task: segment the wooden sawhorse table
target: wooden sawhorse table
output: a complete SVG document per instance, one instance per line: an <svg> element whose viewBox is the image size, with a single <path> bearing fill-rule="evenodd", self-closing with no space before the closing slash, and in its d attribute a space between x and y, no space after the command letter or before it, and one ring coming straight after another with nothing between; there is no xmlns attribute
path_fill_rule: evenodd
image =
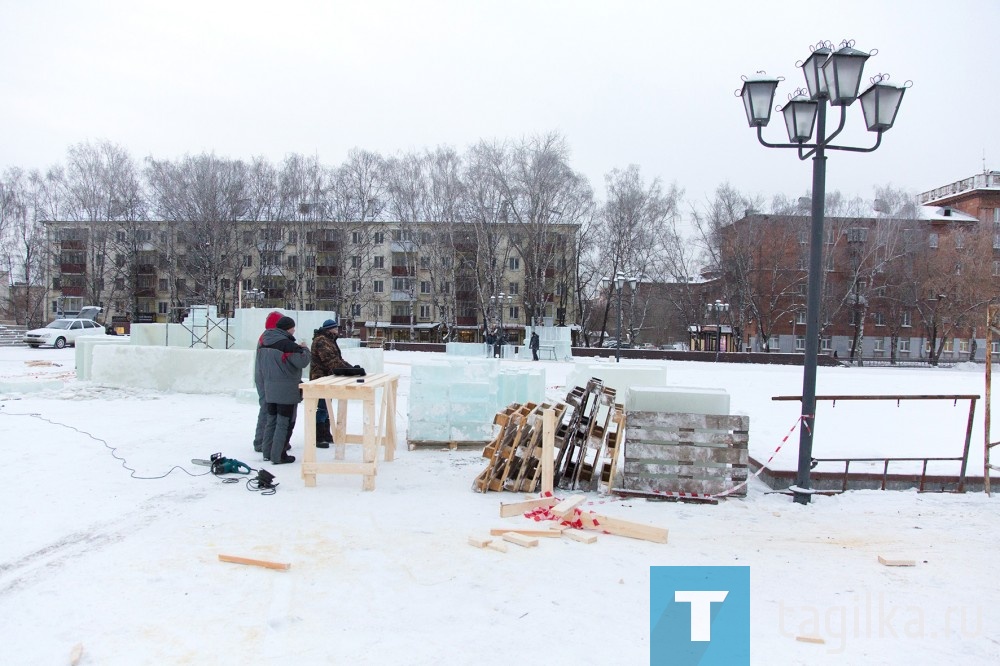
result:
<svg viewBox="0 0 1000 666"><path fill-rule="evenodd" d="M398 375L386 373L377 373L361 377L348 377L328 376L300 384L304 402L305 433L304 452L301 473L307 487L315 487L317 473L346 474L363 474L363 490L374 490L378 448L383 445L385 461L394 460L396 434L395 416ZM320 399L327 400L336 459L332 462L316 462L316 411ZM349 400L363 401L363 430L361 434L347 434L347 409ZM345 462L345 444L362 444L362 462ZM333 401L337 401L337 410L333 409ZM379 405L376 419L376 400Z"/></svg>

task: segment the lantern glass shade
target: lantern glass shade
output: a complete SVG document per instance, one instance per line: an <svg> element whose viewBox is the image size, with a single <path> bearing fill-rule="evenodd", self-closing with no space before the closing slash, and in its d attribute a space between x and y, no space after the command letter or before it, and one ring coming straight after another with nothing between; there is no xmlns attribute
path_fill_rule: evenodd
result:
<svg viewBox="0 0 1000 666"><path fill-rule="evenodd" d="M814 100L825 98L828 92L825 76L822 71L822 67L831 53L831 49L825 47L821 47L814 50L811 55L807 58L802 67L810 97Z"/></svg>
<svg viewBox="0 0 1000 666"><path fill-rule="evenodd" d="M750 127L766 127L769 121L775 92L779 81L775 79L753 79L745 81L741 93L748 121Z"/></svg>
<svg viewBox="0 0 1000 666"><path fill-rule="evenodd" d="M831 54L822 67L826 82L831 106L849 106L857 99L864 66L869 54L857 50L850 47L844 47Z"/></svg>
<svg viewBox="0 0 1000 666"><path fill-rule="evenodd" d="M625 275L618 273L615 278L615 284L619 292L623 287L626 280Z"/></svg>
<svg viewBox="0 0 1000 666"><path fill-rule="evenodd" d="M782 110L789 139L793 143L805 143L811 138L818 108L818 102L810 100L800 95L787 103Z"/></svg>
<svg viewBox="0 0 1000 666"><path fill-rule="evenodd" d="M879 132L886 131L892 127L906 88L891 85L879 82L874 84L861 94L860 99L868 131Z"/></svg>

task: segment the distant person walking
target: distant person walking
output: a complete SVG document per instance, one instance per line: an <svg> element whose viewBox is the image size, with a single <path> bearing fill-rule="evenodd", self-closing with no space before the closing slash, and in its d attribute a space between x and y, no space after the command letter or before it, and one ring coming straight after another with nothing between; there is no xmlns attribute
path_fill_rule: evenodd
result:
<svg viewBox="0 0 1000 666"><path fill-rule="evenodd" d="M539 359L538 354L540 342L537 332L533 331L530 337L529 347L532 352L533 361L538 361Z"/></svg>

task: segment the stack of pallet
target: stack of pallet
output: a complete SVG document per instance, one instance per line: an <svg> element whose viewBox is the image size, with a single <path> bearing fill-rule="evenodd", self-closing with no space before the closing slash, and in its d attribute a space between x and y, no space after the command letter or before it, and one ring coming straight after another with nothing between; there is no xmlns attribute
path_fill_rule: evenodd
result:
<svg viewBox="0 0 1000 666"><path fill-rule="evenodd" d="M479 492L506 490L518 492L537 492L541 484L542 416L548 408L554 411L553 484L570 489L595 489L599 482L610 490L614 478L620 445L624 438L625 422L622 406L614 403L615 392L596 379L591 379L585 387L576 387L567 395L566 402L555 405L512 404L494 417L494 424L501 426L499 432L484 450L483 455L490 461L476 479L472 487Z"/></svg>

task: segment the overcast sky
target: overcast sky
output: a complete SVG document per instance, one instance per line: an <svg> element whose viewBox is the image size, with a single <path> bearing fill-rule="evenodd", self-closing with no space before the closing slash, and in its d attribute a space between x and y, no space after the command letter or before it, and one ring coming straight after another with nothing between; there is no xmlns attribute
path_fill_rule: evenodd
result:
<svg viewBox="0 0 1000 666"><path fill-rule="evenodd" d="M637 163L645 176L685 188L688 203L702 202L722 181L750 194L801 196L811 187L811 168L791 151L760 147L735 94L742 75L761 70L786 77L775 100L782 101L804 82L797 65L817 41L853 39L860 50L879 49L865 68L865 79L884 71L896 84L912 79L895 126L874 154L831 154L826 189L871 198L874 186L888 183L918 193L983 171L1000 168L1000 67L996 46L1000 27L998 0L794 2L628 2L489 0L422 1L218 0L0 0L0 167L43 168L63 161L70 144L106 139L124 146L136 157L175 158L204 151L237 159L261 154L279 163L287 153L316 154L324 164L339 164L353 146L389 154L446 145L462 150L481 139L514 139L557 130L572 148L571 166L587 176L601 199L607 171ZM859 103L848 110L849 142L868 146ZM788 140L779 115L764 134L773 141Z"/></svg>

